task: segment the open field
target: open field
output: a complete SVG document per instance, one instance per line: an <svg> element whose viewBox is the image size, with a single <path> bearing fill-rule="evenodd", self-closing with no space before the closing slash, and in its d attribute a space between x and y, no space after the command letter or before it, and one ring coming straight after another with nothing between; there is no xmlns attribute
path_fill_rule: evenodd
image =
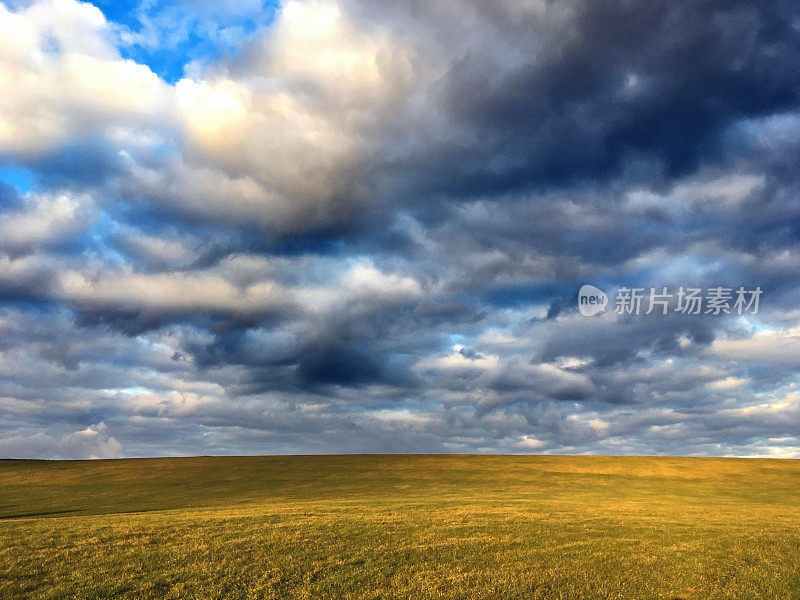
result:
<svg viewBox="0 0 800 600"><path fill-rule="evenodd" d="M247 457L56 462L0 461L0 598L210 598L404 599L429 598L694 599L733 598L790 600L800 598L800 461L729 459L508 456L319 456L315 457Z"/></svg>

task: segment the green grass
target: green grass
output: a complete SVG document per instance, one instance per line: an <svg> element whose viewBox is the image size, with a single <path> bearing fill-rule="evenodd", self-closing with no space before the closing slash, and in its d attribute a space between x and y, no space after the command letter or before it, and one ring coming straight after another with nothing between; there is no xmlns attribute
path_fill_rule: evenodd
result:
<svg viewBox="0 0 800 600"><path fill-rule="evenodd" d="M361 599L483 598L500 599L800 599L800 461L734 459L507 456L322 456L314 457L245 457L58 462L0 461L0 598L246 599L253 598Z"/></svg>

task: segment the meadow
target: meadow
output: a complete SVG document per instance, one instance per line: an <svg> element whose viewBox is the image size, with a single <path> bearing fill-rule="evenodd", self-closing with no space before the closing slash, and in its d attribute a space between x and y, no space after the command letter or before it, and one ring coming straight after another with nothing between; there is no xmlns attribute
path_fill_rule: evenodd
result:
<svg viewBox="0 0 800 600"><path fill-rule="evenodd" d="M347 456L213 457L92 461L0 461L0 597L4 599L392 599L703 599L800 600L800 461L755 459L533 456L358 455Z"/></svg>

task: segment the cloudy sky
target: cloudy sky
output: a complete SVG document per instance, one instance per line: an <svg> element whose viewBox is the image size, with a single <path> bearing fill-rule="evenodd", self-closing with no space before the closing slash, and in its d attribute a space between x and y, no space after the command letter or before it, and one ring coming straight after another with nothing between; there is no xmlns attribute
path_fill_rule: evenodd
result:
<svg viewBox="0 0 800 600"><path fill-rule="evenodd" d="M348 0L118 2L61 0L5 1L0 15L0 457L79 458L129 456L351 452L456 452L662 454L800 457L800 7L794 1L458 0L376 2ZM758 313L684 314L670 303L666 314L617 314L612 305L618 288L682 287L763 289ZM590 318L578 312L578 288L593 283L611 297L608 310Z"/></svg>

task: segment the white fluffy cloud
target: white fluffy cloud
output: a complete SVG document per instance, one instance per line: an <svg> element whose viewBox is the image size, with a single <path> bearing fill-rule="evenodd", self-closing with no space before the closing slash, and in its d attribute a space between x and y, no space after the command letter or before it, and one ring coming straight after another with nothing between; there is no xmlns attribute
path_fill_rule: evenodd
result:
<svg viewBox="0 0 800 600"><path fill-rule="evenodd" d="M382 149L375 143L390 109L413 75L400 44L384 35L358 29L336 3L326 0L290 1L283 5L274 24L237 63L212 65L200 79L186 78L176 83L175 90L185 136L184 161L175 163L165 178L155 179L155 185L169 191L160 200L177 203L184 210L199 211L213 219L250 219L271 230L296 230L345 221L355 209L376 198L364 188L371 175L361 167ZM140 174L143 182L149 181L146 173Z"/></svg>
<svg viewBox="0 0 800 600"><path fill-rule="evenodd" d="M288 273L306 266L303 261L282 261L278 267L258 258L230 257L212 268L183 272L165 272L147 273L111 266L93 261L52 261L47 257L30 255L17 258L0 255L0 283L21 285L38 280L43 294L79 310L108 310L114 312L142 312L156 315L167 314L209 313L235 315L257 315L281 311L321 316L340 312L373 310L424 297L425 293L421 284L413 277L383 271L367 260L361 260L330 274L321 281L313 282L301 280L291 285L277 281ZM60 226L69 226L69 221L60 221ZM18 230L14 235L21 236L23 232Z"/></svg>
<svg viewBox="0 0 800 600"><path fill-rule="evenodd" d="M741 339L718 339L713 342L709 351L713 354L727 360L743 362L759 362L775 365L800 366L800 327L787 330L770 330L762 331Z"/></svg>
<svg viewBox="0 0 800 600"><path fill-rule="evenodd" d="M0 438L0 456L7 458L29 458L34 457L68 459L98 459L119 458L123 456L123 449L120 443L113 437L108 434L108 429L105 423L101 422L59 437L42 432Z"/></svg>
<svg viewBox="0 0 800 600"><path fill-rule="evenodd" d="M123 58L113 43L114 30L95 6L73 0L42 0L16 12L0 5L0 87L15 91L0 98L0 151L22 161L59 151L63 144L98 135L119 152L128 176L115 182L115 187L132 198L148 198L163 209L215 221L254 222L267 229L285 231L347 221L354 209L373 199L364 187L362 163L379 149L374 142L388 109L411 79L411 71L398 46L385 36L358 30L335 2L291 0L281 8L275 25L253 43L249 52L236 64L217 63L204 72L168 85L145 66ZM148 150L176 144L176 150L154 164Z"/></svg>
<svg viewBox="0 0 800 600"><path fill-rule="evenodd" d="M71 0L42 0L15 12L0 3L0 88L7 91L0 96L0 152L20 158L46 153L77 137L96 135L118 135L117 128L141 128L161 123L170 112L173 100L170 88L146 66L121 58L111 39L110 29L101 11L92 5Z"/></svg>
<svg viewBox="0 0 800 600"><path fill-rule="evenodd" d="M71 235L87 229L92 224L96 217L91 199L85 196L74 197L67 194L51 195L30 194L26 197L22 209L6 212L0 222L0 248L13 253L29 252L36 248L56 244L66 239Z"/></svg>

